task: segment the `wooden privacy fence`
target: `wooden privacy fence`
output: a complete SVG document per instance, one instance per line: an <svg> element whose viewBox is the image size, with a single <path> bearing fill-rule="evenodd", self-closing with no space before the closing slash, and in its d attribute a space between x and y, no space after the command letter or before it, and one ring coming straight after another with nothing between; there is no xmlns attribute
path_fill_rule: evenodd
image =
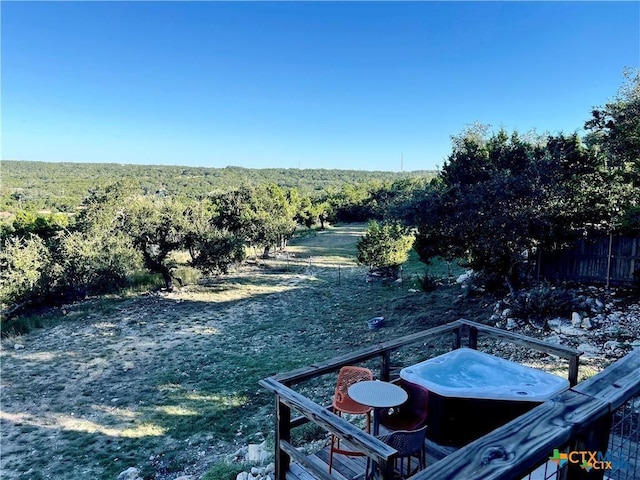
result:
<svg viewBox="0 0 640 480"><path fill-rule="evenodd" d="M603 283L607 286L614 285L631 285L640 281L640 237L612 235L580 239L574 243L573 247L550 252L541 252L538 257L538 278L544 278L550 280L562 280Z"/></svg>
<svg viewBox="0 0 640 480"><path fill-rule="evenodd" d="M346 365L353 365L376 358L380 359L379 379L389 381L391 369L391 353L403 347L447 334L453 335L452 348L461 348L464 339L470 348L477 348L478 336L483 335L568 359L568 380L573 388L577 382L580 351L564 346L546 343L539 340L466 320L459 320L451 323L386 342L309 366L261 380L260 384L275 394L276 404L275 452L276 460L276 480L286 480L291 460L301 464L317 478L325 480L339 478L322 469L291 444L291 430L311 421L365 454L379 465L382 478L393 479L392 464L398 452L379 440L332 413L327 407L319 405L290 387L294 385L333 372ZM549 454L549 441L536 444L529 440L518 446L518 439L507 441L517 452L504 458L505 434L499 429L461 449L454 459L456 463L448 467L448 457L416 475L415 479L455 479L516 478L504 475L503 464L508 463L518 471L526 472L530 466L545 459ZM563 432L558 436L549 435L549 440L567 441L578 430L558 425L563 422L572 422L571 416L578 412L574 423L584 422L594 413L599 420L606 413L607 405L601 401L584 401L589 397L573 392L565 394L567 405L563 399L546 402L525 415L526 419L515 429L506 433L507 437L534 429L537 435L546 438L546 427ZM477 451L474 446L488 438L488 443ZM611 376L610 380L617 386L620 376ZM482 474L474 473L473 469L481 467ZM636 378L636 390L640 388L640 378ZM435 468L433 475L422 474ZM596 389L607 390L596 382ZM622 385L621 392L627 393L626 385ZM496 462L487 461L494 457Z"/></svg>

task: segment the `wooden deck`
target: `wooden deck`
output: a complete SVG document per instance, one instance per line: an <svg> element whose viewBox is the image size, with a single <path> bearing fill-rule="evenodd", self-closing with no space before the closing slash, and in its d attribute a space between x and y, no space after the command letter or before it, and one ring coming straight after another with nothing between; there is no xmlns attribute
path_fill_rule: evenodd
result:
<svg viewBox="0 0 640 480"><path fill-rule="evenodd" d="M351 457L339 454L334 454L332 474L339 480L363 480L366 468L366 457ZM438 461L454 451L455 449L441 446L427 439L425 442L428 466ZM287 480L316 480L315 476L298 463L292 462L287 473ZM313 455L309 455L308 459L320 468L328 472L329 452L329 446L327 446ZM417 460L413 459L412 461L417 465Z"/></svg>
<svg viewBox="0 0 640 480"><path fill-rule="evenodd" d="M414 345L436 337L451 336L453 350L464 345L476 350L480 334L568 359L568 378L571 388L482 437L455 451L442 453L428 444L428 461L425 469L414 475L414 480L453 479L465 480L536 479L551 479L557 477L557 471L548 471L550 453L556 448L583 449L592 452L607 452L610 439L622 434L622 427L611 429L614 413L631 401L632 411L621 419L624 425L636 423L636 397L640 396L640 349L634 350L595 376L577 384L580 351L567 347L547 343L484 325L461 319L397 339L388 341L337 357L260 380L261 386L274 393L276 402L275 459L277 480L360 480L366 468L366 458L335 456L332 476L328 472L328 452L323 450L311 456L298 450L292 442L292 431L310 422L338 437L383 466L386 480L394 480L390 464L397 453L393 448L368 434L344 418L334 415L326 408L291 388L326 374L332 374L347 365L359 365L365 362L379 362L378 378L383 381L392 381L392 354L409 345ZM580 464L569 462L561 470L559 477L586 480L593 477ZM638 439L625 430L619 459L636 456ZM635 458L629 465L628 478L640 479Z"/></svg>

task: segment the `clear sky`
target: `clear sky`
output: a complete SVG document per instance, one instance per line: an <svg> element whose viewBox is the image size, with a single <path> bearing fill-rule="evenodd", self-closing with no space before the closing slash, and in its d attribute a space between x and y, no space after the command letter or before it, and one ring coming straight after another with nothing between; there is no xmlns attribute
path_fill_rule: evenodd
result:
<svg viewBox="0 0 640 480"><path fill-rule="evenodd" d="M1 2L2 159L185 165L217 167L232 165L253 168L316 168L399 171L432 169L442 165L451 148L450 137L475 121L517 131L580 132L593 107L613 98L623 80L623 67L640 65L640 3L634 2L168 2Z"/></svg>

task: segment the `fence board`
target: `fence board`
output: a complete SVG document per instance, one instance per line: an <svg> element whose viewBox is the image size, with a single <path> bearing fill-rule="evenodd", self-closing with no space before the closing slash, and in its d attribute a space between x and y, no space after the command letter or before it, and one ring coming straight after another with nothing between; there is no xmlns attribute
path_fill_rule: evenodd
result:
<svg viewBox="0 0 640 480"><path fill-rule="evenodd" d="M538 269L540 278L555 280L584 281L616 285L630 285L638 282L640 273L640 237L620 236L601 236L577 240L572 247L549 252L542 252L539 258L540 264Z"/></svg>

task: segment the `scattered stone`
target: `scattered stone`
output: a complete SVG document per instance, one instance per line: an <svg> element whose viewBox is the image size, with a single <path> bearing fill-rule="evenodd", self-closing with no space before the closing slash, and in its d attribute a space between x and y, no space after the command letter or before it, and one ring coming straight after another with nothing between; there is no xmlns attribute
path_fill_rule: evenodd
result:
<svg viewBox="0 0 640 480"><path fill-rule="evenodd" d="M582 322L582 316L577 312L573 312L571 318L571 322L574 327L580 327Z"/></svg>
<svg viewBox="0 0 640 480"><path fill-rule="evenodd" d="M560 336L556 334L554 334L545 338L544 340L549 343L554 344L560 345L562 342L562 340Z"/></svg>
<svg viewBox="0 0 640 480"><path fill-rule="evenodd" d="M585 317L584 319L583 317L581 324L580 323L581 328L588 330L592 329L593 327L593 325L589 317Z"/></svg>
<svg viewBox="0 0 640 480"><path fill-rule="evenodd" d="M246 458L246 462L254 464L263 464L270 456L270 452L266 450L266 442L262 442L261 444L249 444L247 453Z"/></svg>
<svg viewBox="0 0 640 480"><path fill-rule="evenodd" d="M553 331L558 332L560 332L563 322L564 321L560 318L557 318L549 320L547 322L548 327Z"/></svg>
<svg viewBox="0 0 640 480"><path fill-rule="evenodd" d="M249 480L249 474L250 473L242 471L244 472L240 472L236 477L236 480Z"/></svg>
<svg viewBox="0 0 640 480"><path fill-rule="evenodd" d="M24 345L16 343L15 345L14 343L14 349L17 350L24 349L25 347Z"/></svg>
<svg viewBox="0 0 640 480"><path fill-rule="evenodd" d="M248 452L248 447L246 446L244 446L240 448L235 452L231 455L237 460L242 459L246 456Z"/></svg>
<svg viewBox="0 0 640 480"><path fill-rule="evenodd" d="M473 270L468 270L464 273L457 277L456 282L456 283L461 284L462 284L468 281L473 275Z"/></svg>
<svg viewBox="0 0 640 480"><path fill-rule="evenodd" d="M184 475L176 478L175 480L196 480L196 477L193 475Z"/></svg>
<svg viewBox="0 0 640 480"><path fill-rule="evenodd" d="M517 328L518 327L518 323L516 320L512 318L508 318L506 324L505 328L508 330L513 330Z"/></svg>
<svg viewBox="0 0 640 480"><path fill-rule="evenodd" d="M598 356L601 352L599 348L589 343L581 343L576 347L578 351L579 350L584 352L582 356L582 358L594 358Z"/></svg>
<svg viewBox="0 0 640 480"><path fill-rule="evenodd" d="M620 327L617 325L610 325L604 329L604 333L610 335L614 336L619 334L620 332Z"/></svg>
<svg viewBox="0 0 640 480"><path fill-rule="evenodd" d="M118 475L117 480L142 480L139 476L139 471L137 468L133 467L129 467Z"/></svg>
<svg viewBox="0 0 640 480"><path fill-rule="evenodd" d="M260 476L264 474L266 468L252 467L250 472L253 476L254 475Z"/></svg>
<svg viewBox="0 0 640 480"><path fill-rule="evenodd" d="M605 349L603 350L614 351L619 348L622 344L614 340L611 340L606 342L605 343L603 347Z"/></svg>

